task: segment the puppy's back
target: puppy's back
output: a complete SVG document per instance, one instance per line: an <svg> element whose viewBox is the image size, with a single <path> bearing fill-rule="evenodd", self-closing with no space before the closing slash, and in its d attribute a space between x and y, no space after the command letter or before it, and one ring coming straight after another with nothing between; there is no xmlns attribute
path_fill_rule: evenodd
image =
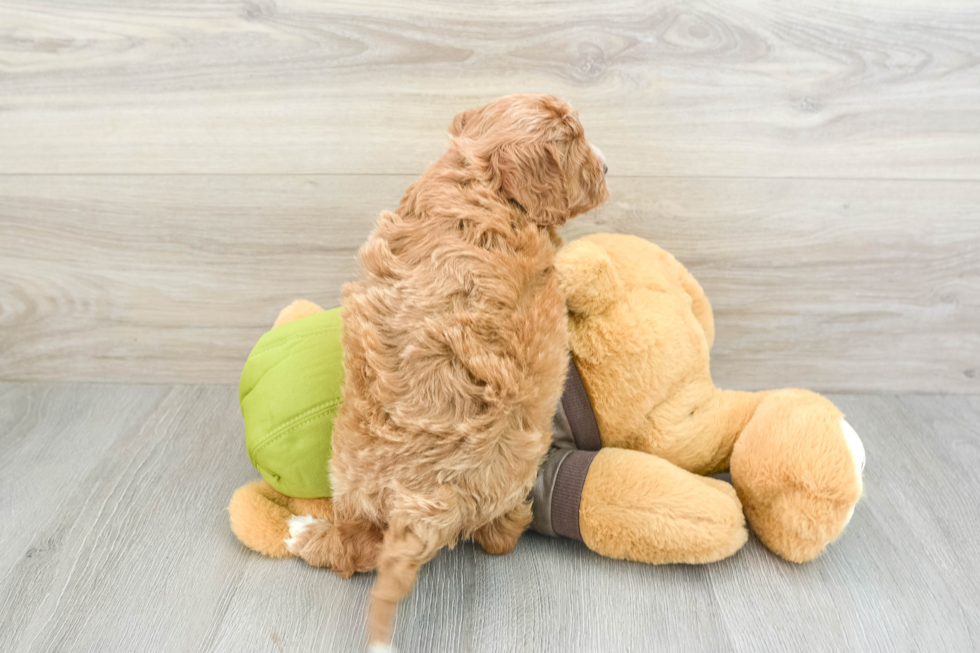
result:
<svg viewBox="0 0 980 653"><path fill-rule="evenodd" d="M555 248L546 234L504 205L494 206L495 212L457 198L461 206L455 215L417 217L385 212L360 254L364 278L344 288L345 410L338 425L336 466L344 464L344 452L371 450L378 481L425 482L435 474L441 483L450 482L486 463L500 447L530 449L524 458L536 458L545 450L551 412L560 392L566 361L567 338L564 305L551 264ZM349 416L361 428L343 428Z"/></svg>

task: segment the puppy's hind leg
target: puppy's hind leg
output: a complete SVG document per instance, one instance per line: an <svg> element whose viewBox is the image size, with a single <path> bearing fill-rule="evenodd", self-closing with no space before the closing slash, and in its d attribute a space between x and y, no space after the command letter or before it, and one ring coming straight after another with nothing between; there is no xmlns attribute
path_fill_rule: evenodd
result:
<svg viewBox="0 0 980 653"><path fill-rule="evenodd" d="M296 516L289 520L290 538L285 541L287 550L313 566L329 568L342 577L348 577L354 573L370 571L376 567L382 540L381 532L368 522L337 523L332 519L316 519L310 516Z"/></svg>
<svg viewBox="0 0 980 653"><path fill-rule="evenodd" d="M473 538L489 555L501 555L509 553L514 549L521 534L526 530L532 519L531 506L530 502L523 502L508 512L480 528L474 533Z"/></svg>
<svg viewBox="0 0 980 653"><path fill-rule="evenodd" d="M417 523L411 527L391 525L385 533L378 562L377 577L372 591L369 618L369 643L372 651L390 651L391 629L397 605L412 589L420 567L433 558L440 548L448 544L450 539L442 537L436 530L429 530Z"/></svg>

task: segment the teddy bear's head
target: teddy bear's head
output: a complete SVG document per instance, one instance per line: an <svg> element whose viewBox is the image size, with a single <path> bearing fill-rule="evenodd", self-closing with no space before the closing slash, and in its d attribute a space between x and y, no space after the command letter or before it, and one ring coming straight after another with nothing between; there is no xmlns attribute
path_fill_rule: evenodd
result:
<svg viewBox="0 0 980 653"><path fill-rule="evenodd" d="M709 372L709 350L715 334L711 309L698 283L674 257L650 242L634 236L604 234L585 237L566 245L558 254L555 262L569 310L570 347L591 400L605 445L630 446L634 438L645 437L671 402L676 402L679 410L698 404L698 397L714 391Z"/></svg>

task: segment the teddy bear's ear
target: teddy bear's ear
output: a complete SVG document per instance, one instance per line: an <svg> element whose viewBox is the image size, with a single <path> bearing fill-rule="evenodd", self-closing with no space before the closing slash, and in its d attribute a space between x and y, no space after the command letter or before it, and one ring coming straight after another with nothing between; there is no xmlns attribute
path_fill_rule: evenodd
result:
<svg viewBox="0 0 980 653"><path fill-rule="evenodd" d="M604 311L622 294L622 284L611 259L606 251L598 245L587 240L577 240L563 247L556 256L555 265L565 295L568 308L571 313L579 315L593 315Z"/></svg>

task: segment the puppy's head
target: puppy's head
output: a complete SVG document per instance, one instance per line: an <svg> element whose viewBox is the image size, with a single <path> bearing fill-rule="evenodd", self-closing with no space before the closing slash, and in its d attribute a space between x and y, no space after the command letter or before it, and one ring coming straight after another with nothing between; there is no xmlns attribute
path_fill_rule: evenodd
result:
<svg viewBox="0 0 980 653"><path fill-rule="evenodd" d="M467 161L481 169L488 182L509 199L519 204L533 221L542 226L559 226L569 219L601 204L609 197L604 174L607 169L602 153L587 142L577 112L565 102L553 96L538 94L522 94L502 97L478 109L463 111L454 118L449 130L453 145Z"/></svg>

